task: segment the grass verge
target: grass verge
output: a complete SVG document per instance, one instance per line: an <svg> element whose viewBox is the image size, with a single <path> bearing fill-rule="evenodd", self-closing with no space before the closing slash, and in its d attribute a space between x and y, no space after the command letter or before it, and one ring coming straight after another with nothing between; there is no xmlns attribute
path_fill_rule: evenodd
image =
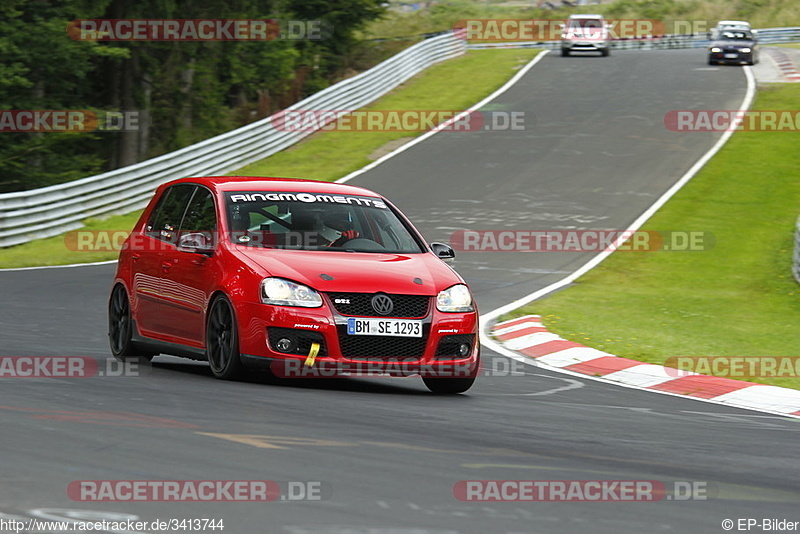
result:
<svg viewBox="0 0 800 534"><path fill-rule="evenodd" d="M501 49L469 52L462 56L431 67L365 109L398 110L460 110L468 108L496 90L537 54L537 50ZM240 175L295 177L332 181L364 166L399 144L415 137L420 133L398 132L346 132L342 131L313 134L293 147L232 173ZM64 234L0 250L0 268L7 268L84 263L117 259L118 251L70 251L65 245ZM119 216L115 216L102 220L89 220L84 230L130 230L138 219L140 212Z"/></svg>
<svg viewBox="0 0 800 534"><path fill-rule="evenodd" d="M528 314L541 314L547 328L567 339L624 357L662 365L669 356L800 356L800 288L790 272L795 222L800 212L800 153L797 149L797 132L737 132L715 158L644 225L643 230L709 231L717 238L712 250L684 252L617 252L565 290L512 312L507 318ZM753 109L772 110L800 110L800 85L776 84L760 89ZM800 389L800 378L741 378L750 381Z"/></svg>

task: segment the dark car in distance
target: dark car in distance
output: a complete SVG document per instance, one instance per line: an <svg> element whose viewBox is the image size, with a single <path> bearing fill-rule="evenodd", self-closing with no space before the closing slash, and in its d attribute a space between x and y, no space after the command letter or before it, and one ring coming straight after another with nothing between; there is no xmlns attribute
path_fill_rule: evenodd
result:
<svg viewBox="0 0 800 534"><path fill-rule="evenodd" d="M708 63L711 65L725 63L753 65L758 62L759 49L757 40L751 30L741 29L728 29L720 32L714 41L710 43L709 48Z"/></svg>

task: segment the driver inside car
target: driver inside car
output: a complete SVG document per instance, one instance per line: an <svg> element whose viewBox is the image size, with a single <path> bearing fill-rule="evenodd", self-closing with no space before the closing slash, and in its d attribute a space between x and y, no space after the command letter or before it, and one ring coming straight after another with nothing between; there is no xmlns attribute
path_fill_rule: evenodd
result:
<svg viewBox="0 0 800 534"><path fill-rule="evenodd" d="M354 224L352 220L352 215L350 211L343 211L331 213L326 215L323 222L326 229L331 230L337 234L335 237L329 233L325 237L334 237L328 246L331 247L340 247L348 241L360 237L360 233L354 228Z"/></svg>
<svg viewBox="0 0 800 534"><path fill-rule="evenodd" d="M340 247L348 241L359 237L360 233L355 229L349 211L339 211L324 214L317 210L295 210L292 214L292 230L300 234L302 242L307 246Z"/></svg>

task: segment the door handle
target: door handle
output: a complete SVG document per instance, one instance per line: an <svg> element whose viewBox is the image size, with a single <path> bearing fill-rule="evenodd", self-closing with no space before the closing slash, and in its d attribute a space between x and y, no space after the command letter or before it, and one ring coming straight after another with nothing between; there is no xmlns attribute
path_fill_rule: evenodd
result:
<svg viewBox="0 0 800 534"><path fill-rule="evenodd" d="M170 262L165 261L165 262L162 263L162 269L166 271L168 271L174 265Z"/></svg>
<svg viewBox="0 0 800 534"><path fill-rule="evenodd" d="M140 254L136 253L131 255L131 260L134 261L138 260L141 256Z"/></svg>

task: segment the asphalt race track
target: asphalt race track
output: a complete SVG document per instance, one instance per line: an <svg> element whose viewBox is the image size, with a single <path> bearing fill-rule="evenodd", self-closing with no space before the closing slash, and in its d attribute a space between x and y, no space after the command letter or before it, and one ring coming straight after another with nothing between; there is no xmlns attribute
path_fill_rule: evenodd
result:
<svg viewBox="0 0 800 534"><path fill-rule="evenodd" d="M796 519L800 490L800 426L795 420L613 386L521 366L515 376L502 376L510 361L484 353L495 376L482 377L465 396L440 397L429 394L418 378L282 381L258 376L238 384L214 380L205 364L163 356L139 367L139 376L84 378L7 378L0 381L0 408L3 424L1 513L23 517L57 517L79 510L98 511L97 518L137 516L142 519L195 518L224 519L225 533L483 534L488 533L719 533L723 519ZM547 56L490 108L526 112L526 131L441 132L351 181L384 193L412 218L428 239L446 241L455 229L624 229L715 143L716 134L668 132L661 121L669 109L738 109L746 90L741 68L706 68L704 50L616 52L609 58ZM105 308L114 265L0 273L0 356L88 356L108 365ZM74 502L65 488L75 480L264 480L321 482L324 500L257 503ZM462 502L454 497L453 485L462 480L522 480L655 480L673 489L673 482L700 482L708 499L643 502ZM556 281L586 262L593 253L460 253L455 266L472 285L484 313Z"/></svg>

